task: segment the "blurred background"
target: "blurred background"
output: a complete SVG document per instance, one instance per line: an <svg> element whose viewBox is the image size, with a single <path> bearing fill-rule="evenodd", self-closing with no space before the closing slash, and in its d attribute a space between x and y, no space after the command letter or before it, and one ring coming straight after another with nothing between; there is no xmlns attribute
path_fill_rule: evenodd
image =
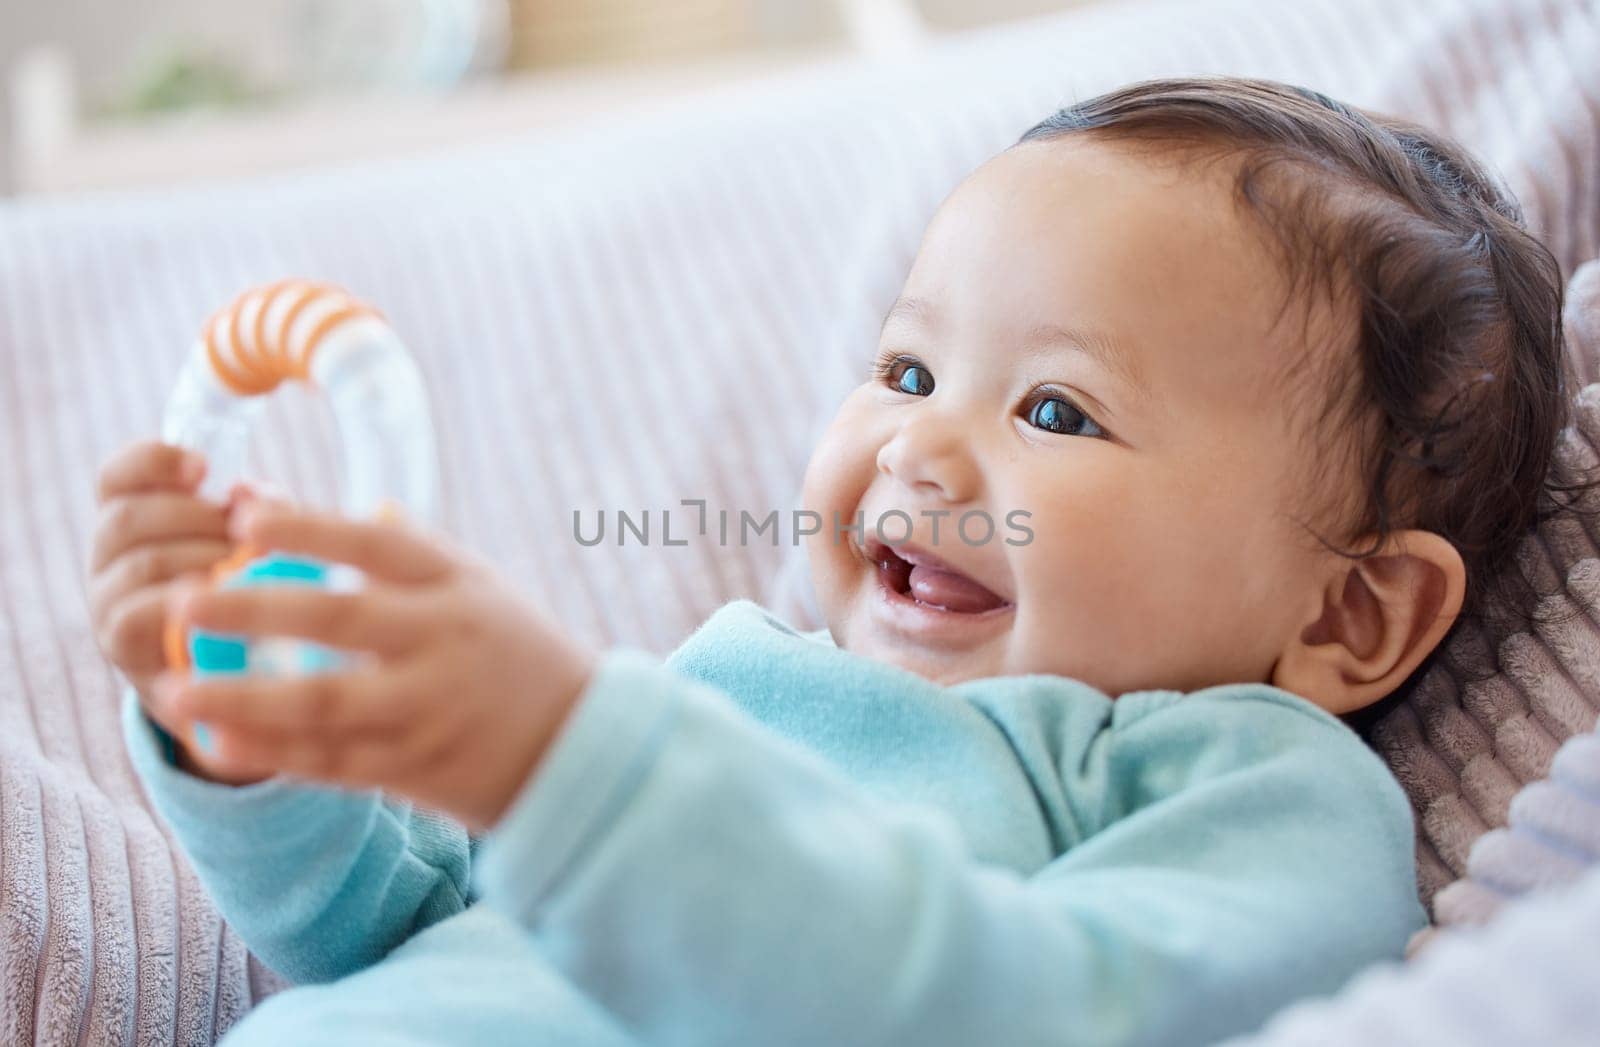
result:
<svg viewBox="0 0 1600 1047"><path fill-rule="evenodd" d="M1101 0L142 0L134 4L95 0L0 0L0 195L58 193L199 180L392 156L546 125L593 120L611 109L778 73L855 52L894 59L947 34Z"/></svg>

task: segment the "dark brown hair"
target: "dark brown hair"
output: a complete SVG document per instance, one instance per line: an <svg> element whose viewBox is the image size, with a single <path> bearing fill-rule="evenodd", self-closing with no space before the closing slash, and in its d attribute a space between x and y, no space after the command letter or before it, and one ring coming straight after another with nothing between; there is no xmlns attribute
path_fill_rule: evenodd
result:
<svg viewBox="0 0 1600 1047"><path fill-rule="evenodd" d="M1437 533L1459 549L1468 581L1461 621L1507 613L1531 619L1539 595L1511 564L1518 541L1586 483L1552 473L1559 434L1569 418L1571 376L1561 333L1562 280L1557 261L1523 225L1519 206L1460 145L1415 125L1354 108L1307 89L1268 81L1219 78L1140 82L1062 109L1024 134L1021 142L1084 134L1238 161L1237 198L1267 226L1284 255L1291 291L1318 286L1329 303L1355 303L1355 346L1330 366L1294 366L1324 405L1316 430L1345 436L1359 465L1364 487L1361 504L1344 513L1343 540L1317 539L1349 557L1370 556L1395 529L1418 528ZM1375 538L1370 547L1349 547L1361 535Z"/></svg>

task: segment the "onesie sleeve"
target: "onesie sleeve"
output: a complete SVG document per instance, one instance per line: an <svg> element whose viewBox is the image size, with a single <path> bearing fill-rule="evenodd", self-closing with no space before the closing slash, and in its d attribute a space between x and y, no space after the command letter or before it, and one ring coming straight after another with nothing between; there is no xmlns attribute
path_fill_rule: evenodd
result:
<svg viewBox="0 0 1600 1047"><path fill-rule="evenodd" d="M171 737L143 711L137 692L128 686L122 705L123 731L133 764L156 811L168 822L197 875L223 916L254 954L274 970L297 983L330 981L372 964L417 931L464 908L471 900L469 869L478 840L452 819L373 790L355 791L306 783L281 775L243 787L212 783L183 771L171 763Z"/></svg>
<svg viewBox="0 0 1600 1047"><path fill-rule="evenodd" d="M1291 998L1330 991L1368 962L1398 956L1423 917L1415 896L1410 808L1381 763L1337 720L1281 692L1127 696L1105 724L1058 739L1056 773L1100 816L1085 838L1033 876L973 859L952 819L938 809L877 799L814 753L767 729L715 688L677 675L637 651L608 652L548 755L492 832L474 873L485 900L522 924L557 968L646 1042L714 1044L1120 1044L1207 1042L1256 1027Z"/></svg>

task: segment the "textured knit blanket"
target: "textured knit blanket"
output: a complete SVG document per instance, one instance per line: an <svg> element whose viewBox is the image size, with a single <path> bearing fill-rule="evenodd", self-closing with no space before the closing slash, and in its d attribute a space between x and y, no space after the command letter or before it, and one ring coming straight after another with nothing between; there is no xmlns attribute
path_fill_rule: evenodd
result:
<svg viewBox="0 0 1600 1047"><path fill-rule="evenodd" d="M1458 707L1441 698L1451 687L1439 672L1419 701L1389 722L1388 746L1407 753L1406 767L1419 768L1446 750L1461 767L1458 790L1445 790L1423 806L1425 816L1441 823L1452 822L1441 813L1460 805L1468 808L1441 840L1458 851L1478 826L1497 826L1475 837L1467 853L1466 876L1446 886L1434 898L1434 916L1441 926L1485 924L1510 902L1600 876L1600 730L1584 732L1600 713L1600 492L1579 504L1583 512L1552 520L1526 541L1522 563L1526 576L1543 586L1555 579L1570 602L1553 595L1547 602L1548 623L1506 638L1499 647L1500 674L1494 682L1458 688ZM1600 323L1600 263L1585 264L1569 283L1564 324L1578 379L1586 383L1561 453L1600 477ZM1428 718L1432 744L1419 744L1410 731ZM1428 716L1430 700L1451 714Z"/></svg>
<svg viewBox="0 0 1600 1047"><path fill-rule="evenodd" d="M488 556L589 640L668 650L721 602L740 595L775 604L810 625L791 547L717 545L715 523L688 547L581 545L572 539L572 512L653 511L703 498L709 513L792 509L811 442L845 390L865 374L880 321L934 206L959 178L1062 103L1155 74L1234 73L1292 80L1450 130L1502 171L1568 272L1600 245L1599 48L1590 0L1364 0L1123 2L957 40L891 65L852 62L672 105L649 101L595 126L391 164L191 190L0 206L0 1044L210 1043L276 983L219 920L164 826L151 817L118 738L116 680L93 643L83 595L96 466L123 442L155 433L161 406L199 322L245 286L286 274L333 280L379 306L413 349L430 385L444 466L444 530ZM336 481L331 422L316 402L287 393L272 402L257 445L256 471L315 504L332 504ZM1451 836L1446 799L1461 796L1462 763L1425 708L1411 741L1435 754L1417 796L1434 885L1461 874L1470 837ZM1533 750L1508 787L1540 774L1555 745ZM1495 824L1498 799L1472 806L1472 836ZM1541 724L1553 742L1570 724Z"/></svg>
<svg viewBox="0 0 1600 1047"><path fill-rule="evenodd" d="M1600 733L1586 733L1569 738L1555 755L1547 777L1527 784L1510 804L1508 824L1484 834L1472 849L1468 876L1441 891L1435 902L1440 919L1449 923L1486 923L1509 900L1571 884L1592 871L1600 871Z"/></svg>
<svg viewBox="0 0 1600 1047"><path fill-rule="evenodd" d="M1483 855L1503 848L1502 833L1486 831L1507 824L1519 805L1526 811L1529 798L1545 795L1542 781L1563 741L1591 730L1600 716L1600 489L1591 490L1524 539L1512 566L1541 595L1533 626L1463 623L1409 699L1378 725L1373 740L1411 797L1419 819L1419 882L1438 923L1483 922L1503 896L1572 877L1552 874L1565 863L1546 848L1534 853L1521 846L1491 866L1520 865L1514 877L1490 874ZM1567 287L1564 326L1579 382L1600 374L1600 261L1582 266ZM1556 452L1582 474L1600 479L1600 382L1588 381L1577 394L1572 422ZM1469 871L1490 877L1484 885L1457 884L1455 890L1438 890ZM1533 810L1546 811L1547 800L1535 799Z"/></svg>

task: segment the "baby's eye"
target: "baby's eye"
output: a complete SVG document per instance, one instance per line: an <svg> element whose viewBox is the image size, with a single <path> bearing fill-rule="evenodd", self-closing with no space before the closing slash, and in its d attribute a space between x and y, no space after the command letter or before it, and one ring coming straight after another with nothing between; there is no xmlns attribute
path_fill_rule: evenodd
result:
<svg viewBox="0 0 1600 1047"><path fill-rule="evenodd" d="M1059 397L1052 396L1038 399L1030 408L1027 415L1028 422L1038 428L1052 433L1092 437L1103 437L1107 435L1102 428L1071 402Z"/></svg>
<svg viewBox="0 0 1600 1047"><path fill-rule="evenodd" d="M932 393L935 384L931 373L925 366L911 358L902 356L878 362L876 368L877 378L898 391L917 396L926 396Z"/></svg>
<svg viewBox="0 0 1600 1047"><path fill-rule="evenodd" d="M933 391L934 383L931 373L922 365L912 364L907 366L901 371L897 385L900 390L914 395L923 396L929 395Z"/></svg>

